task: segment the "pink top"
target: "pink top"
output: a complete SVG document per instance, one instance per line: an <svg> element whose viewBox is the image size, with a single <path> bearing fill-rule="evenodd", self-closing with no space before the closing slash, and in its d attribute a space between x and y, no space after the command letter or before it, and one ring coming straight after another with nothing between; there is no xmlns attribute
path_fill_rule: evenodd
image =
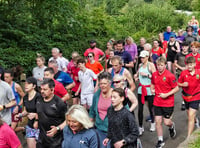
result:
<svg viewBox="0 0 200 148"><path fill-rule="evenodd" d="M72 68L75 67L72 59L68 64L67 67L67 73L71 74L72 72Z"/></svg>
<svg viewBox="0 0 200 148"><path fill-rule="evenodd" d="M105 116L106 118L108 108L111 106L111 97L105 99L105 97L104 99L101 93L100 96L98 103L98 109L99 115L102 120L104 120Z"/></svg>
<svg viewBox="0 0 200 148"><path fill-rule="evenodd" d="M96 62L97 61L99 60L99 56L103 56L104 54L104 52L100 49L95 47L94 49L89 48L85 51L84 56L87 57L90 52L93 52L95 56L94 58Z"/></svg>
<svg viewBox="0 0 200 148"><path fill-rule="evenodd" d="M18 138L15 133L10 126L8 126L5 122L0 128L0 148L16 148L20 146L21 144Z"/></svg>

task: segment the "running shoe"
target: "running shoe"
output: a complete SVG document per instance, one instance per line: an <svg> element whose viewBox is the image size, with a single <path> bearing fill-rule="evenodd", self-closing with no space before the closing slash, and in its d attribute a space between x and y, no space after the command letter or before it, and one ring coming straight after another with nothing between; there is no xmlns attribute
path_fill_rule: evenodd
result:
<svg viewBox="0 0 200 148"><path fill-rule="evenodd" d="M150 115L146 117L146 122L151 122L152 120Z"/></svg>
<svg viewBox="0 0 200 148"><path fill-rule="evenodd" d="M152 132L156 130L156 128L155 125L156 127L155 123L151 123L150 131Z"/></svg>
<svg viewBox="0 0 200 148"><path fill-rule="evenodd" d="M173 138L176 136L175 124L174 121L172 127L169 128L170 137Z"/></svg>
<svg viewBox="0 0 200 148"><path fill-rule="evenodd" d="M142 135L144 131L144 127L139 127L139 136L141 136Z"/></svg>
<svg viewBox="0 0 200 148"><path fill-rule="evenodd" d="M161 148L165 145L164 141L159 140L156 145L156 148Z"/></svg>

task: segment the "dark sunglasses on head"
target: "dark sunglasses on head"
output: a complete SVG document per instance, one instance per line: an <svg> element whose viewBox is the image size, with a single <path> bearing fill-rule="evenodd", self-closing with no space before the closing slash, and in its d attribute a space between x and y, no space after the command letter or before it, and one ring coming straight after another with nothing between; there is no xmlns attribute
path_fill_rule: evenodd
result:
<svg viewBox="0 0 200 148"><path fill-rule="evenodd" d="M118 81L113 81L113 83L120 83L122 81L120 80Z"/></svg>
<svg viewBox="0 0 200 148"><path fill-rule="evenodd" d="M88 58L89 58L94 56L88 56Z"/></svg>

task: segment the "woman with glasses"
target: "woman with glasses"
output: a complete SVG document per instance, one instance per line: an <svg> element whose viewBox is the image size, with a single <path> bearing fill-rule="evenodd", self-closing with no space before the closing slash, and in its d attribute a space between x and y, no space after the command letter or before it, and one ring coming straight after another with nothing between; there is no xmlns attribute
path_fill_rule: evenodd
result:
<svg viewBox="0 0 200 148"><path fill-rule="evenodd" d="M135 81L138 81L139 79L138 96L139 109L138 111L139 129L139 135L142 135L143 131L144 133L143 120L143 107L145 103L145 100L148 101L148 106L151 118L151 124L150 131L155 131L155 127L153 109L153 101L154 97L150 90L151 80L152 73L156 71L154 64L148 61L149 57L149 52L144 50L140 54L141 62L142 62L139 66L138 72L134 75Z"/></svg>
<svg viewBox="0 0 200 148"><path fill-rule="evenodd" d="M98 77L99 87L100 89L95 92L97 93L94 94L92 106L90 107L89 114L90 118L95 121L95 124L96 130L99 136L100 142L100 146L101 148L105 148L105 146L103 144L103 140L106 138L108 129L108 122L107 111L108 109L111 105L111 96L112 92L111 83L112 79L111 74L107 72L102 72L104 73L100 73ZM108 143L107 148L109 148L109 144Z"/></svg>
<svg viewBox="0 0 200 148"><path fill-rule="evenodd" d="M118 74L116 75L115 75L113 79L113 83L115 88L120 88L124 89L125 93L125 98L123 102L123 106L124 106L128 105L129 107L130 112L132 112L134 116L134 109L137 107L138 103L137 99L135 95L129 88L125 87L125 82L124 77Z"/></svg>
<svg viewBox="0 0 200 148"><path fill-rule="evenodd" d="M94 57L95 57L93 52L90 52L88 55L88 61L85 66L87 66L85 67L91 70L98 76L100 73L104 71L104 69L100 62L96 61L95 61ZM96 80L94 80L94 85L96 85Z"/></svg>

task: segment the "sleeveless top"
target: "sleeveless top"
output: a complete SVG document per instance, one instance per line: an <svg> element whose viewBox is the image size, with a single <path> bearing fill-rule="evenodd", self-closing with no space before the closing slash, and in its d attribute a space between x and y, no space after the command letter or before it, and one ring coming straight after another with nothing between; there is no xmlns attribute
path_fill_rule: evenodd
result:
<svg viewBox="0 0 200 148"><path fill-rule="evenodd" d="M112 60L108 59L107 65L107 69L111 68L112 67L112 63L111 65L110 62Z"/></svg>
<svg viewBox="0 0 200 148"><path fill-rule="evenodd" d="M119 72L118 74L121 76L123 76L125 68L123 67L122 67ZM113 79L115 75L115 73L113 67L111 73L112 79ZM127 80L125 80L124 85L127 86L128 82L127 84ZM114 87L113 83L112 82L111 86Z"/></svg>
<svg viewBox="0 0 200 148"><path fill-rule="evenodd" d="M139 82L143 85L150 85L151 83L151 79L145 76L141 76L140 73L141 72L148 73L146 74L151 74L151 72L149 70L149 62L148 62L146 67L144 69L143 65L139 68L138 73L139 71ZM147 96L153 95L151 93L150 87L145 88L147 89ZM138 89L138 94L142 94L142 90L140 89L143 87L139 86Z"/></svg>
<svg viewBox="0 0 200 148"><path fill-rule="evenodd" d="M17 106L20 102L20 96L18 92L16 91L15 86L15 82L13 82L12 86L12 90L15 97L16 102ZM13 112L13 111L15 107L15 106L11 108L11 112ZM20 106L20 108L21 108L21 107Z"/></svg>
<svg viewBox="0 0 200 148"><path fill-rule="evenodd" d="M172 48L173 47L177 50L176 42L175 40L174 44L170 45L170 41L168 44L168 50L167 55L170 56L175 56L176 55L176 51L173 51Z"/></svg>

